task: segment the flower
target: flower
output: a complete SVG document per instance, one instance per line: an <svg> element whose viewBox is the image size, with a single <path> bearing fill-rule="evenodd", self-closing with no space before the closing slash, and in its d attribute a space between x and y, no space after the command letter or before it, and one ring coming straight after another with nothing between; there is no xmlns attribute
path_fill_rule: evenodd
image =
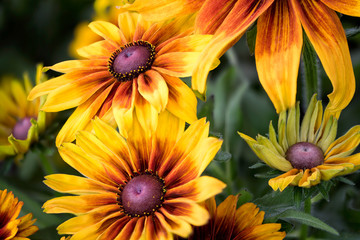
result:
<svg viewBox="0 0 360 240"><path fill-rule="evenodd" d="M119 14L119 28L108 22L100 21L92 22L89 26L93 31L105 39L79 49L78 53L88 59L84 60L72 60L59 63L48 68L66 74L34 87L29 96L29 100L48 93L47 100L41 110L49 112L54 112L77 107L58 134L56 141L57 146L66 141L74 141L76 131L86 129L90 124L90 120L97 116L114 125L114 117L118 125L124 126L122 134L126 135L126 131L131 124L134 115L139 116L140 124L145 128L156 130L158 113L166 109L178 117L190 123L196 120L196 97L189 87L179 78L192 75L193 66L205 45L209 42L211 35L192 35L192 21L188 17L178 18L170 22L157 23L151 24L143 20L138 14L132 13Z"/></svg>
<svg viewBox="0 0 360 240"><path fill-rule="evenodd" d="M316 101L316 95L314 95L310 103L300 126L300 115L299 104L295 107L291 108L288 112L284 111L280 113L278 123L278 135L277 137L272 123L270 123L269 130L269 138L259 135L255 140L245 134L239 133L241 137L245 140L259 158L268 165L285 173L269 180L269 185L275 190L280 189L282 192L287 186L292 185L307 188L318 184L323 180L327 181L334 177L352 173L360 168L360 162L359 153L351 155L360 142L360 125L355 126L349 130L346 134L335 140L337 132L337 119L332 116L326 119L328 107L325 109L325 113L323 118L323 110L321 101Z"/></svg>
<svg viewBox="0 0 360 240"><path fill-rule="evenodd" d="M31 220L33 215L30 213L22 217L17 219L23 205L23 202L15 198L12 192L7 192L7 189L3 190L0 190L0 239L10 240L14 239L30 240L27 237L33 234L38 231L38 227L33 225L36 219Z"/></svg>
<svg viewBox="0 0 360 240"><path fill-rule="evenodd" d="M191 225L197 226L206 224L209 218L209 213L199 203L221 192L226 185L213 177L200 175L213 158L221 146L222 141L213 137L208 137L209 131L209 126L204 119L197 120L184 131L184 121L177 118L169 112L165 111L159 115L158 129L150 136L135 117L132 130L128 132L128 139L123 138L115 129L97 117L92 121L94 132L79 131L76 137L76 144L70 143L65 143L58 149L64 161L81 173L84 177L61 174L55 174L46 176L45 184L59 192L73 194L77 196L65 196L49 200L43 206L45 213L71 213L77 215L60 225L57 229L60 234L73 235L70 239L137 239L141 238L150 239L172 239L173 234L187 237L192 231Z"/></svg>
<svg viewBox="0 0 360 240"><path fill-rule="evenodd" d="M15 156L15 160L21 160L29 148L32 143L38 141L38 137L40 133L44 132L45 128L52 119L52 115L39 110L45 99L43 98L32 101L27 101L27 96L31 89L32 85L28 75L24 74L24 84L22 84L17 79L10 77L4 77L0 91L0 110L0 161L9 156ZM36 82L39 84L47 79L41 71L42 65L37 65Z"/></svg>
<svg viewBox="0 0 360 240"><path fill-rule="evenodd" d="M346 107L353 97L355 89L355 80L349 50L345 33L336 11L353 16L360 16L360 2L356 0L343 1L325 0L232 0L223 1L208 0L203 5L196 18L196 33L214 34L214 38L210 42L197 63L192 80L192 88L204 96L206 88L206 79L210 69L212 61L226 52L232 45L236 43L248 28L257 20L257 32L255 48L255 57L257 70L260 82L273 103L278 113L293 107L296 101L296 90L299 64L303 41L303 29L318 55L324 69L333 85L333 92L328 95L330 101L328 108L331 114L338 116L339 112Z"/></svg>
<svg viewBox="0 0 360 240"><path fill-rule="evenodd" d="M205 1L206 0L162 0L158 1L138 0L119 0L114 2L114 4L118 4L117 8L124 12L127 11L132 11L137 12L143 16L146 20L151 21L160 21L178 17L194 13L199 10Z"/></svg>
<svg viewBox="0 0 360 240"><path fill-rule="evenodd" d="M192 235L187 240L214 240L221 239L236 240L234 239L248 240L267 239L280 240L284 238L286 234L285 232L279 232L282 224L274 223L270 223L262 224L265 212L259 210L255 204L251 203L246 203L242 205L237 209L238 196L230 195L218 206L216 207L215 197L211 198L205 202L206 209L210 212L211 219L206 226L195 227Z"/></svg>

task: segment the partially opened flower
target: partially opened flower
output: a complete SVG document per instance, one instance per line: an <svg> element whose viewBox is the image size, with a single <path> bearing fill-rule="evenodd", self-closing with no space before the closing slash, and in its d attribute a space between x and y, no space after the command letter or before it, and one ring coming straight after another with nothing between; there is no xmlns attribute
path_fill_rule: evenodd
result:
<svg viewBox="0 0 360 240"><path fill-rule="evenodd" d="M43 132L45 128L53 118L52 114L46 113L40 110L40 106L44 103L45 97L31 101L27 101L27 95L33 87L28 75L24 74L24 83L21 83L19 80L12 77L3 77L0 90L0 142L0 161L9 156L15 156L16 161L22 159L24 154L28 151L30 146L33 142L38 141L39 134ZM36 83L39 84L45 81L46 77L42 72L42 66L37 66Z"/></svg>
<svg viewBox="0 0 360 240"><path fill-rule="evenodd" d="M193 234L187 239L190 240L220 240L218 239L227 240L256 240L265 239L280 240L284 238L286 234L285 232L279 232L282 224L274 223L269 223L263 224L264 216L264 212L259 210L255 204L251 203L246 203L237 208L238 196L229 195L219 206L216 206L215 197L211 198L205 202L206 209L210 212L210 221L206 225L194 228Z"/></svg>
<svg viewBox="0 0 360 240"><path fill-rule="evenodd" d="M222 141L216 138L208 137L209 131L209 125L202 119L195 122L184 131L185 123L170 113L166 111L159 115L159 123L155 133L149 136L135 118L132 130L128 132L128 139L124 138L113 128L98 118L92 121L94 133L79 131L76 137L76 145L72 143L65 143L58 149L64 161L81 173L84 177L61 174L50 175L46 177L45 184L57 191L76 195L56 198L47 201L43 206L46 213L71 213L77 216L66 221L57 228L59 234L73 235L70 239L173 239L173 233L187 238L192 231L191 225L199 226L206 224L209 218L209 213L199 203L221 192L225 184L214 178L207 176L200 176L220 148Z"/></svg>
<svg viewBox="0 0 360 240"><path fill-rule="evenodd" d="M141 126L152 130L156 129L158 113L166 109L178 117L190 123L196 120L196 97L191 90L179 77L191 76L194 65L202 50L211 38L211 35L191 35L193 23L190 17L177 18L172 21L151 24L145 21L137 14L124 13L119 15L119 28L111 23L102 21L92 22L89 26L93 31L105 39L97 42L78 50L79 54L88 59L84 60L72 60L59 63L48 68L65 74L35 87L29 95L29 99L48 94L47 100L41 110L49 112L54 112L77 107L57 136L56 142L58 147L63 141L73 141L77 130L86 129L92 119L97 116L108 122L114 122L114 118L119 125L126 126L122 129L124 136L131 123L134 115L138 116Z"/></svg>
<svg viewBox="0 0 360 240"><path fill-rule="evenodd" d="M9 240L30 240L27 237L35 233L38 229L38 227L33 225L36 219L32 219L32 214L30 213L22 217L18 218L20 212L24 202L19 201L14 196L12 192L8 192L5 188L5 190L0 190L0 239Z"/></svg>
<svg viewBox="0 0 360 240"><path fill-rule="evenodd" d="M240 135L248 144L259 158L268 165L285 173L269 180L269 185L275 190L279 189L284 190L287 186L291 185L308 188L335 177L351 173L360 168L360 153L352 154L360 142L360 125L355 126L349 130L346 134L335 140L337 132L337 119L333 117L326 118L327 114L323 114L323 109L321 101L316 101L316 95L314 95L308 108L300 125L300 114L299 105L286 111L281 112L278 121L278 135L270 122L269 133L269 138L259 135L257 136L256 140L244 134L240 133ZM330 110L326 108L325 112Z"/></svg>
<svg viewBox="0 0 360 240"><path fill-rule="evenodd" d="M199 11L196 21L196 32L201 33L214 34L215 36L204 51L194 71L192 82L193 89L204 95L206 90L206 80L213 60L219 57L235 44L250 26L257 20L257 32L255 50L255 57L257 70L260 82L272 101L278 113L293 107L296 101L296 90L299 64L303 41L303 29L318 55L323 67L333 86L333 92L328 95L330 102L328 106L329 112L337 116L339 112L346 107L354 95L355 87L355 79L347 41L343 27L335 11L353 16L360 16L360 1L356 0L343 1L323 0L228 0L221 1L215 0L207 0Z"/></svg>

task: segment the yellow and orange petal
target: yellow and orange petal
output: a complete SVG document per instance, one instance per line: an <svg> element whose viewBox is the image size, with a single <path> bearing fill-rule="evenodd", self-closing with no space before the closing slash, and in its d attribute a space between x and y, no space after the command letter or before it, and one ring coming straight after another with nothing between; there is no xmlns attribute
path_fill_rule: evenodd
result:
<svg viewBox="0 0 360 240"><path fill-rule="evenodd" d="M70 143L64 143L59 149L60 154L66 162L84 176L75 176L63 174L55 174L46 176L45 184L57 191L74 195L60 197L49 200L44 205L44 211L48 213L71 213L76 216L61 224L57 229L59 234L70 235L72 240L92 238L103 239L173 239L174 234L187 238L192 232L192 225L197 226L206 224L209 218L209 213L200 203L221 192L226 185L215 178L201 175L221 146L222 141L209 136L209 124L203 119L197 120L184 131L185 122L167 111L160 113L156 131L152 134L148 134L148 130L142 128L136 117L126 139L122 136L111 126L98 118L92 121L92 132L79 131L76 136L76 144Z"/></svg>
<svg viewBox="0 0 360 240"><path fill-rule="evenodd" d="M244 139L259 158L268 165L285 173L269 180L269 184L273 189L282 191L290 185L308 188L318 184L322 181L326 181L338 176L349 174L356 171L360 168L359 154L351 155L360 143L360 126L354 126L345 134L336 140L337 128L337 121L336 117L330 114L329 106L323 111L322 102L316 100L316 95L314 95L300 125L300 114L299 105L279 114L278 131L277 135L271 122L270 125L268 138L260 135L256 136L256 140L242 133L238 133Z"/></svg>
<svg viewBox="0 0 360 240"><path fill-rule="evenodd" d="M37 226L33 225L36 219L32 219L32 214L30 213L22 217L18 218L20 212L24 202L19 201L14 196L12 192L8 192L5 188L5 190L0 190L0 217L1 221L0 228L0 239L5 239L9 240L13 239L17 239L30 240L27 237L33 234L38 230Z"/></svg>
<svg viewBox="0 0 360 240"><path fill-rule="evenodd" d="M259 210L255 204L251 203L246 203L237 208L238 196L229 195L222 203L217 206L214 197L205 202L205 206L210 213L210 220L207 225L194 228L194 232L187 240L196 240L200 239L205 240L228 239L240 239L244 240L269 239L279 240L284 239L286 232L279 232L282 224L274 223L269 223L263 224L264 216L264 212Z"/></svg>
<svg viewBox="0 0 360 240"><path fill-rule="evenodd" d="M0 161L9 156L14 156L17 161L22 159L24 155L29 149L30 145L34 142L38 141L39 135L44 131L46 127L52 120L54 114L46 113L40 110L41 105L45 102L45 97L31 101L27 101L27 96L33 86L28 75L24 73L24 81L22 84L18 79L11 77L4 77L2 80L2 84L0 92L0 96L1 100L0 105ZM46 77L42 72L42 65L37 65L36 82L38 84L45 81Z"/></svg>
<svg viewBox="0 0 360 240"><path fill-rule="evenodd" d="M87 129L91 120L96 116L113 124L115 122L122 127L122 133L125 137L134 117L138 118L142 127L153 132L156 128L158 114L166 110L189 123L196 121L196 98L193 92L179 77L186 77L192 74L194 64L197 60L201 52L211 39L212 35L193 34L193 27L194 17L186 16L169 21L157 23L146 22L140 15L133 13L124 13L119 15L117 26L109 22L101 21L92 22L89 26L91 30L104 39L79 49L78 53L87 59L81 60L73 60L61 62L48 68L65 74L33 88L29 96L29 100L47 94L47 100L41 110L55 112L76 107L75 111L60 131L56 141L57 147L63 142L70 142L74 140L76 131Z"/></svg>
<svg viewBox="0 0 360 240"><path fill-rule="evenodd" d="M258 19L255 52L256 65L260 81L273 103L278 113L295 106L298 69L302 47L302 30L303 28L318 55L321 62L333 86L333 92L328 95L330 102L328 108L329 113L337 117L340 111L346 107L353 97L355 89L355 80L348 46L344 30L335 11L354 16L360 16L360 5L358 1L308 0L304 1L294 0L281 1L277 0L267 0L263 1L251 0L233 0L223 1L207 0L199 11L196 21L196 32L214 34L214 37L202 54L201 59L196 65L192 81L192 88L204 97L206 89L206 81L212 62L226 52L231 46L235 44L248 28Z"/></svg>

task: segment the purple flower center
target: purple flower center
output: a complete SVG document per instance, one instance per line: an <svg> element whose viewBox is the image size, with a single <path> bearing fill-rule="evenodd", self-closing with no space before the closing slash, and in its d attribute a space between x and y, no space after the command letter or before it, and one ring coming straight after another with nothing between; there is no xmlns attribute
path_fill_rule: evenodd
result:
<svg viewBox="0 0 360 240"><path fill-rule="evenodd" d="M133 177L124 187L120 187L121 194L119 194L118 201L120 205L123 209L125 213L132 217L137 217L149 215L156 211L157 209L161 207L163 201L164 195L166 191L164 185L164 181L155 175L149 174L144 174Z"/></svg>
<svg viewBox="0 0 360 240"><path fill-rule="evenodd" d="M24 117L26 118L19 119L15 125L12 131L12 135L17 139L22 140L26 140L27 138L28 132L31 126L31 117Z"/></svg>
<svg viewBox="0 0 360 240"><path fill-rule="evenodd" d="M155 47L149 43L145 41L141 40L129 43L114 52L111 56L108 63L108 68L110 73L119 81L129 81L133 79L142 73L150 69L155 57Z"/></svg>
<svg viewBox="0 0 360 240"><path fill-rule="evenodd" d="M287 150L286 154L286 158L291 164L294 168L299 169L310 169L320 165L323 164L324 160L324 155L322 150L317 146L311 143L305 142L300 142L293 145Z"/></svg>

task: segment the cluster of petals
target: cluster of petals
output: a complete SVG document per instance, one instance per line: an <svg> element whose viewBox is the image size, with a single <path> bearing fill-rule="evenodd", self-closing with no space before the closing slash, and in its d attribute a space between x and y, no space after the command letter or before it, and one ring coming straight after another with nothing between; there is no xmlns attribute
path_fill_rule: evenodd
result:
<svg viewBox="0 0 360 240"><path fill-rule="evenodd" d="M33 225L36 220L34 218L32 221L32 214L30 213L22 217L18 218L20 212L24 202L19 201L14 196L12 192L8 192L5 188L5 190L0 190L0 239L11 240L30 240L27 237L33 234L38 231L38 227Z"/></svg>
<svg viewBox="0 0 360 240"><path fill-rule="evenodd" d="M69 213L77 215L62 224L57 228L59 234L70 235L72 240L85 239L173 239L173 235L188 237L192 231L192 225L197 226L206 224L210 217L208 212L200 203L221 192L226 185L215 178L207 176L200 176L220 148L223 141L213 137L208 137L209 131L209 124L203 119L197 120L184 131L185 122L166 111L159 115L159 126L151 136L141 127L136 118L126 139L109 125L98 118L92 121L93 127L93 132L79 131L76 137L76 143L64 143L59 149L60 154L65 162L84 176L76 176L64 174L57 174L46 176L45 184L57 191L75 195L55 198L48 201L43 206L46 213ZM131 180L148 173L155 174L158 178L163 180L165 189L161 205L149 213L133 215L132 210L143 206L132 206L131 203L119 201L119 196L122 196L124 190Z"/></svg>
<svg viewBox="0 0 360 240"><path fill-rule="evenodd" d="M269 138L259 135L254 139L242 133L239 135L244 139L259 158L268 165L285 173L269 180L269 185L275 190L280 189L282 192L287 186L291 185L308 188L318 184L322 181L326 181L336 177L354 172L360 168L360 153L352 154L360 143L360 125L355 126L342 136L336 139L337 129L338 122L336 118L326 113L330 111L327 107L324 114L321 101L316 101L316 95L314 95L311 101L300 125L300 114L299 105L288 110L280 113L278 123L278 132L276 133L272 123L270 123L269 130ZM313 167L300 169L293 166L287 157L288 149L295 144L304 142L310 143L320 148L324 156L323 163Z"/></svg>

